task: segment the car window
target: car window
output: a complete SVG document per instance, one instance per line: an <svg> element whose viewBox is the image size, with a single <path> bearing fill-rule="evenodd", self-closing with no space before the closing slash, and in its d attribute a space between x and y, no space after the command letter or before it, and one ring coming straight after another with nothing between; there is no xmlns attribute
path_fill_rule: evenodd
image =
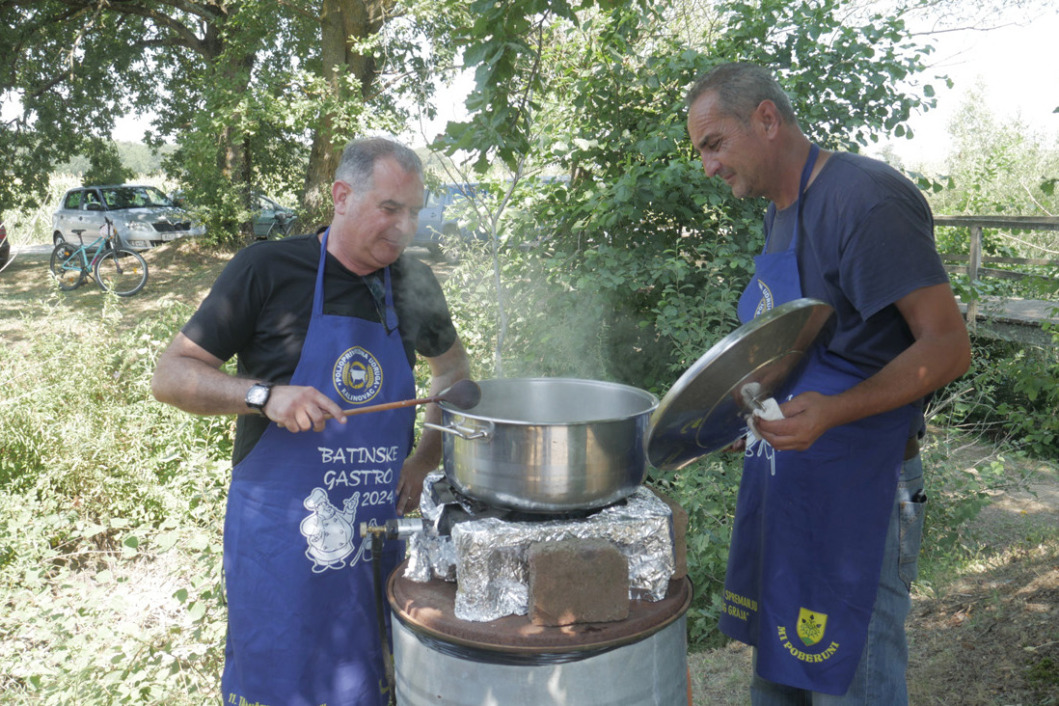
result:
<svg viewBox="0 0 1059 706"><path fill-rule="evenodd" d="M161 191L154 187L132 186L122 186L120 187L111 187L102 189L103 198L108 208L112 210L117 210L137 208L172 206L172 202Z"/></svg>
<svg viewBox="0 0 1059 706"><path fill-rule="evenodd" d="M75 210L80 208L83 196L83 192L79 190L70 191L66 196L63 206L64 209Z"/></svg>
<svg viewBox="0 0 1059 706"><path fill-rule="evenodd" d="M256 209L261 210L268 210L273 211L281 209L278 204L270 199L262 195L258 195L256 199L257 202Z"/></svg>
<svg viewBox="0 0 1059 706"><path fill-rule="evenodd" d="M85 190L83 194L82 208L87 210L92 205L96 205L100 207L98 210L102 210L102 203L98 193L94 190Z"/></svg>

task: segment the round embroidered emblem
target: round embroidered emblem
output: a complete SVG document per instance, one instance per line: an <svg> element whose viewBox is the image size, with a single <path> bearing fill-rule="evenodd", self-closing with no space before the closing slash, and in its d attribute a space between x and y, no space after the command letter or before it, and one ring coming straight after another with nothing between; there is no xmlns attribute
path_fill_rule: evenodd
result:
<svg viewBox="0 0 1059 706"><path fill-rule="evenodd" d="M772 291L765 283L758 279L756 281L762 296L754 312L754 318L774 308L774 303Z"/></svg>
<svg viewBox="0 0 1059 706"><path fill-rule="evenodd" d="M351 404L363 404L376 396L381 388L383 376L382 368L375 356L363 348L356 346L347 350L336 360L332 375L334 387L342 398Z"/></svg>

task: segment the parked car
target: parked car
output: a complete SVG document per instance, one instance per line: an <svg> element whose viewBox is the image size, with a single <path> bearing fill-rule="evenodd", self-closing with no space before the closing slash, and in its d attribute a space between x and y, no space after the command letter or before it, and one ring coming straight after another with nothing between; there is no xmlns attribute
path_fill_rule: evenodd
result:
<svg viewBox="0 0 1059 706"><path fill-rule="evenodd" d="M441 254L441 243L445 240L451 240L456 237L467 239L478 236L460 225L457 217L460 209L454 207L462 200L475 195L481 187L473 183L462 183L458 184L444 184L434 189L425 189L424 206L419 214L418 227L411 244L427 248L436 256Z"/></svg>
<svg viewBox="0 0 1059 706"><path fill-rule="evenodd" d="M284 207L270 197L258 192L252 192L253 226L254 239L272 239L285 237L293 233L297 225L296 214L294 210ZM184 208L187 204L184 190L176 190L170 195L170 199L176 206Z"/></svg>
<svg viewBox="0 0 1059 706"><path fill-rule="evenodd" d="M85 243L90 243L105 227L107 218L114 224L119 246L135 250L144 250L184 236L201 236L206 232L204 227L193 222L188 212L177 206L160 190L151 186L126 185L80 187L67 191L53 217L53 241L57 244L64 241L76 244L81 243L75 230L82 230Z"/></svg>
<svg viewBox="0 0 1059 706"><path fill-rule="evenodd" d="M254 204L255 214L253 223L254 235L258 239L281 238L291 234L296 226L296 215L293 210L282 206L269 197L259 193L254 194Z"/></svg>
<svg viewBox="0 0 1059 706"><path fill-rule="evenodd" d="M4 223L0 221L0 268L3 268L6 264L10 255L10 243L7 238L7 231Z"/></svg>

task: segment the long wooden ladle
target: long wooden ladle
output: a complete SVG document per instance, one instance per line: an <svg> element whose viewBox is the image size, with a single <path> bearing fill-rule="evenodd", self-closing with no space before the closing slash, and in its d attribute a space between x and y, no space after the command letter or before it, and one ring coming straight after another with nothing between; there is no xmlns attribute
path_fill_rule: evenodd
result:
<svg viewBox="0 0 1059 706"><path fill-rule="evenodd" d="M345 416L388 410L429 403L444 401L461 410L469 409L477 405L481 398L481 390L477 383L468 379L462 379L434 396L425 398L398 401L345 410Z"/></svg>

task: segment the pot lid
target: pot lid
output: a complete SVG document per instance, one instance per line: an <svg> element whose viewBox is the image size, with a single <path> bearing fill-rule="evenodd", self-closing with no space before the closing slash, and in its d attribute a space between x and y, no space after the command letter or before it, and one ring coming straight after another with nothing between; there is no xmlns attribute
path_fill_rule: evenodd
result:
<svg viewBox="0 0 1059 706"><path fill-rule="evenodd" d="M647 455L652 465L663 470L676 470L713 451L726 447L746 433L746 418L756 406L772 395L798 367L832 313L832 307L819 300L802 298L778 306L738 328L716 344L693 364L677 381L664 397L652 417L648 437Z"/></svg>

